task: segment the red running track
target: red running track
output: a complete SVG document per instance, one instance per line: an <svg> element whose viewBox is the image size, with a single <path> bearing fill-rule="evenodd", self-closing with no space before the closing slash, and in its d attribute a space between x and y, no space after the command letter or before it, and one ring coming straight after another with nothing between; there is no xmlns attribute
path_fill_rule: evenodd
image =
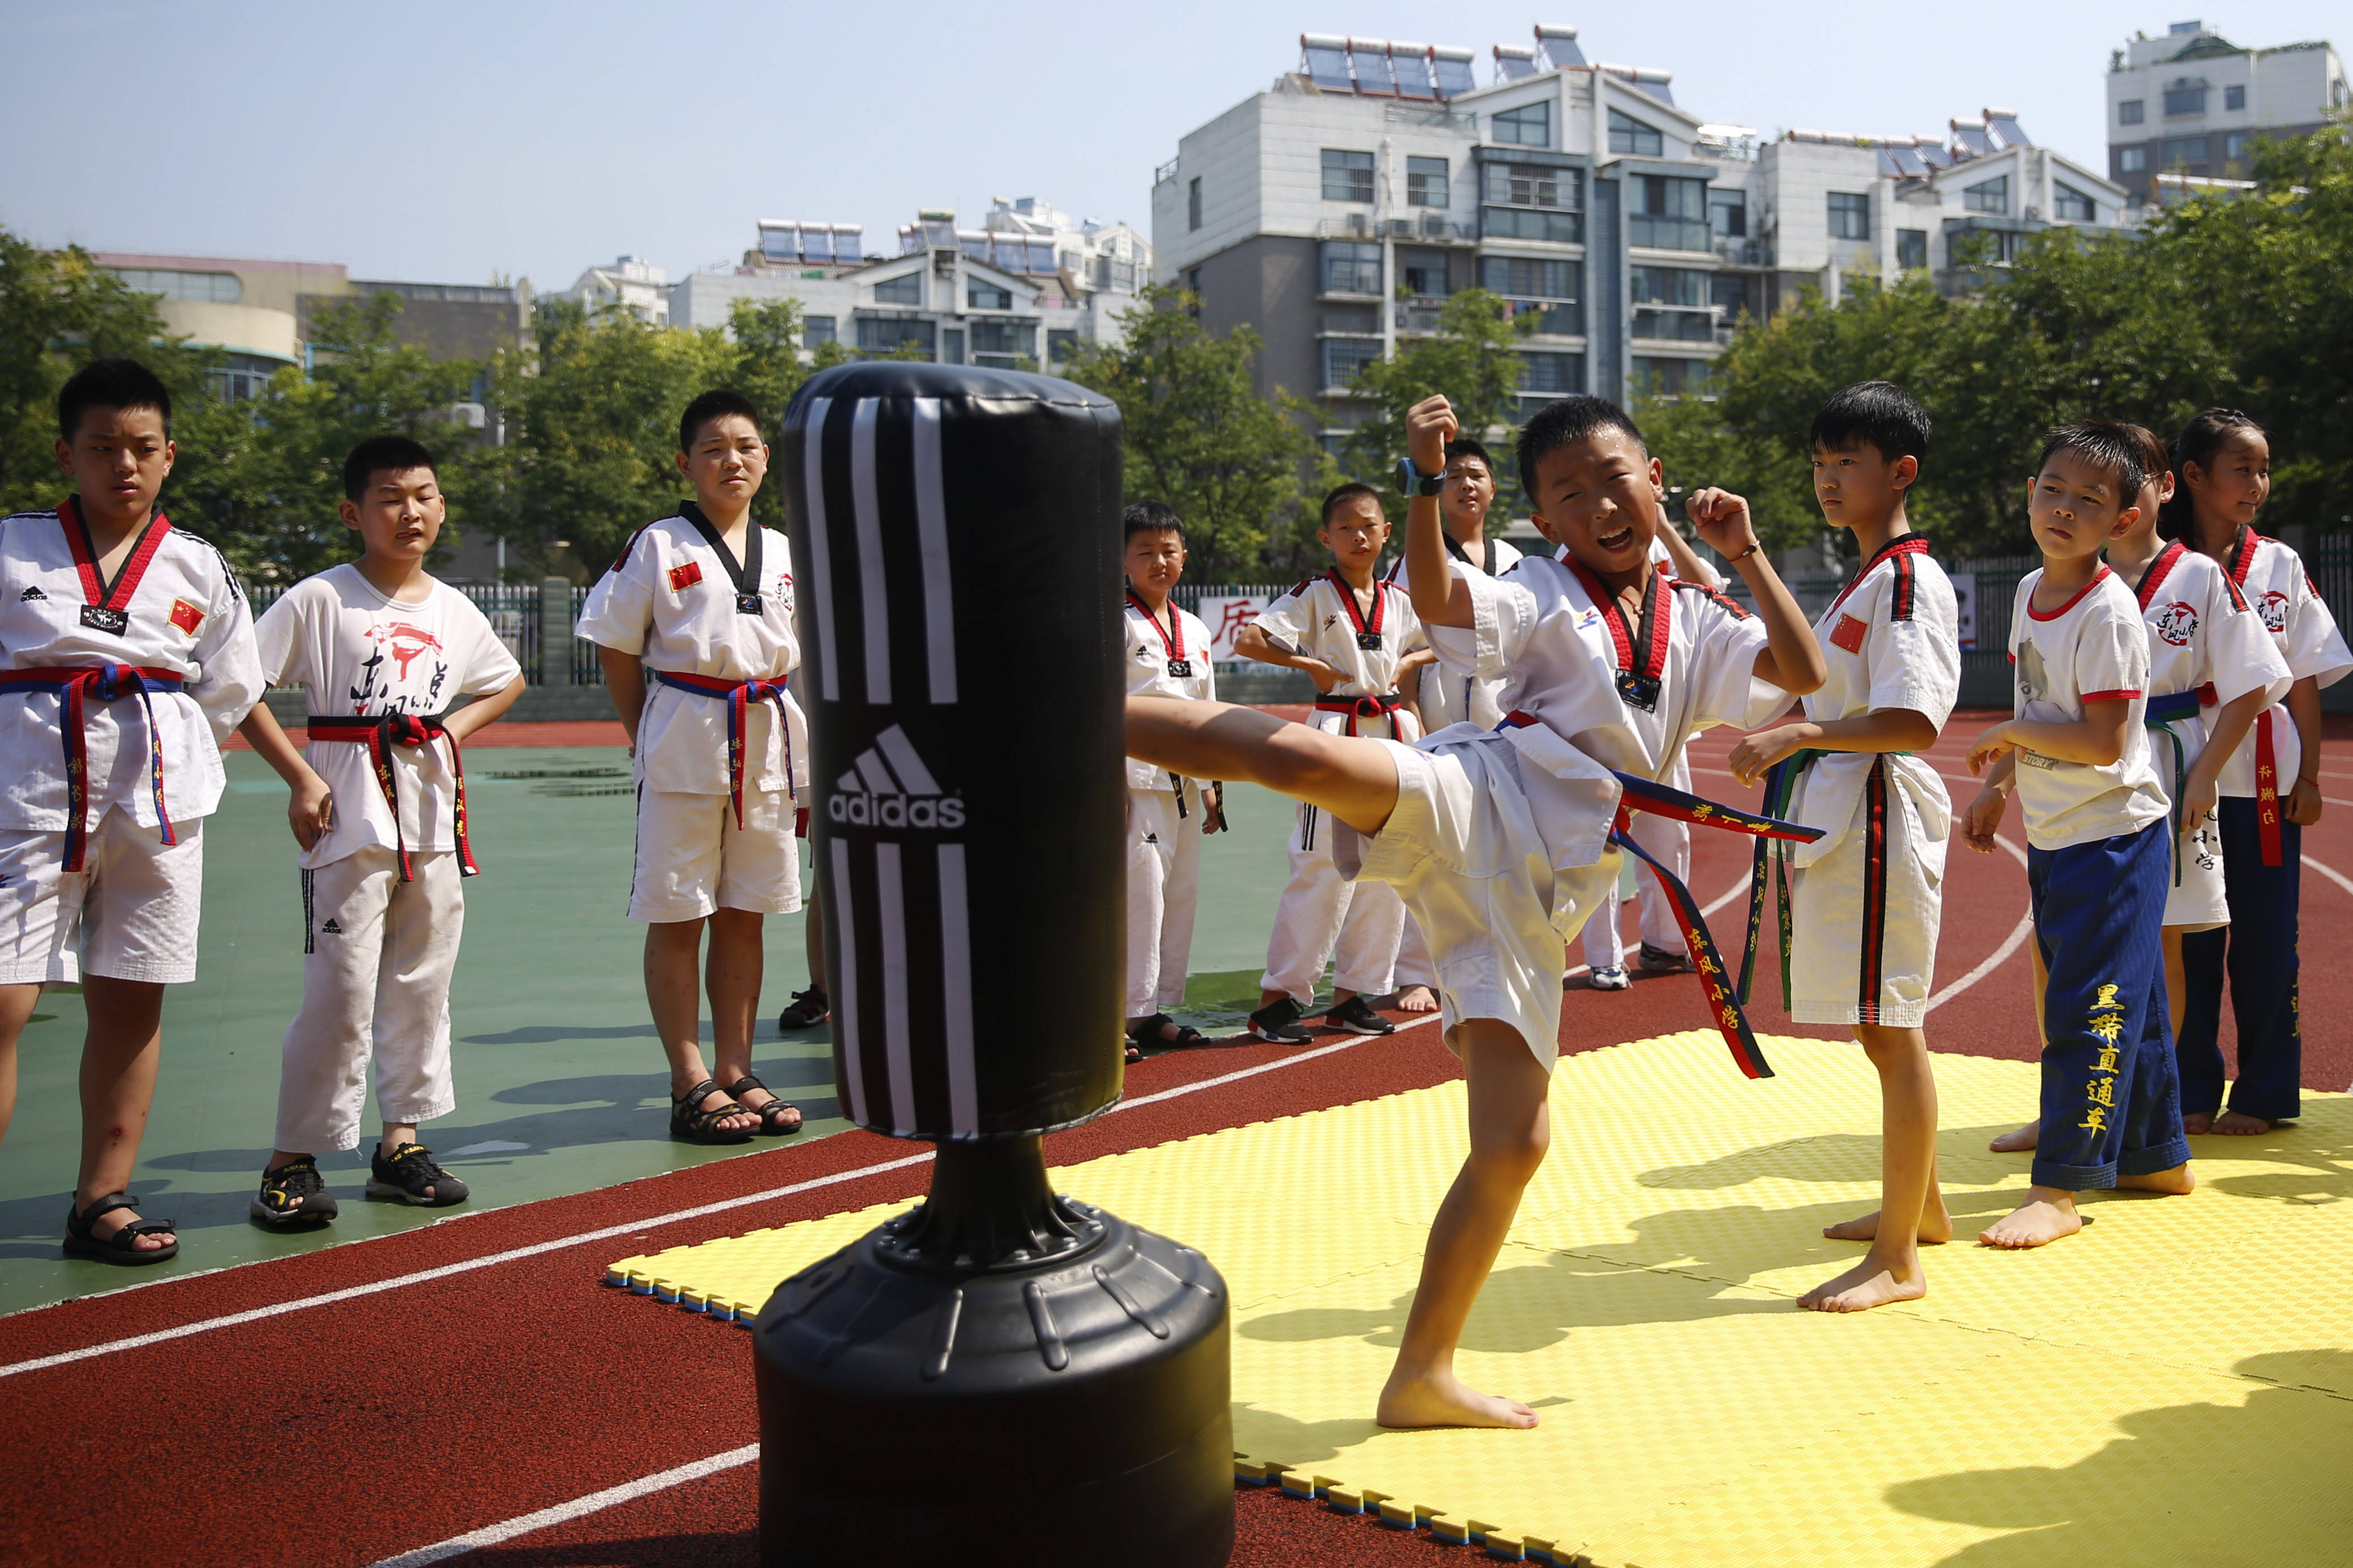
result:
<svg viewBox="0 0 2353 1568"><path fill-rule="evenodd" d="M31 1565L128 1559L160 1564L367 1564L633 1482L756 1440L746 1334L608 1290L595 1281L609 1258L918 1194L926 1150L854 1131L594 1193L464 1216L419 1231L59 1305L0 1320L0 1561ZM1049 1142L1057 1163L1433 1084L1456 1072L1431 1026L1291 1051L1249 1042L1159 1057L1130 1070L1130 1107ZM751 1563L754 1559L754 1470L743 1465L446 1560L478 1564ZM2023 948L1991 966L2025 909L2022 870L2010 856L1978 857L1955 847L1947 889L1938 980L1944 988L1983 968L1930 1016L1936 1047L2020 1058L2033 1054ZM1442 1549L1419 1538L1244 1488L1238 1564L1432 1561ZM1565 1010L1563 1048L1577 1050L1693 1026L1701 1017L1693 979L1647 978L1620 994L1578 989ZM2353 873L2353 742L2333 728L2322 767L2331 814L2305 837L2307 855L2340 874ZM1704 904L1746 879L1746 840L1698 831L1693 887ZM2307 931L2337 945L2353 890L2316 871L2306 876ZM2341 1017L2353 983L2341 962L2306 964L2307 1019ZM2341 1031L2306 1038L2306 1085L2342 1089L2353 1065ZM1730 738L1710 736L1694 750L1701 793L1753 801L1719 772ZM1951 775L1981 721L1963 716L1930 756ZM1768 982L1754 1012L1760 1030L1834 1035L1786 1022ZM1736 900L1711 925L1736 952L1742 909Z"/></svg>

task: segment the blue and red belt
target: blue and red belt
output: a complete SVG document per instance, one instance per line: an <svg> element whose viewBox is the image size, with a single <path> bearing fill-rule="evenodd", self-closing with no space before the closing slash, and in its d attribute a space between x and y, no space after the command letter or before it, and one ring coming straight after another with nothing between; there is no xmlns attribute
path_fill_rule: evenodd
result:
<svg viewBox="0 0 2353 1568"><path fill-rule="evenodd" d="M727 701L729 789L739 830L744 826L744 800L749 704L763 700L774 705L784 741L786 780L792 777L791 737L785 702L787 689L782 680L732 680L695 674L652 670L659 682L691 694Z"/></svg>
<svg viewBox="0 0 2353 1568"><path fill-rule="evenodd" d="M1402 704L1402 697L1396 693L1351 697L1323 697L1313 705L1317 712L1346 714L1347 721L1344 733L1352 737L1358 735L1358 720L1390 718Z"/></svg>
<svg viewBox="0 0 2353 1568"><path fill-rule="evenodd" d="M404 883L414 880L401 818L396 771L392 764L393 746L425 747L438 739L447 740L455 780L454 834L461 876L475 876L480 870L470 854L461 750L457 736L446 728L446 715L392 714L377 716L310 716L304 722L312 742L361 743L366 746L375 776L393 818L399 878Z"/></svg>
<svg viewBox="0 0 2353 1568"><path fill-rule="evenodd" d="M1614 772L1621 788L1620 805L1607 841L1634 855L1650 868L1677 915L1716 1026L1741 1072L1751 1079L1774 1076L1759 1047L1694 899L1681 879L1641 847L1628 831L1631 813L1641 811L1698 826L1773 839L1810 842L1823 837L1821 831L1715 803L1623 771ZM1525 711L1514 711L1497 728L1523 728L1539 721Z"/></svg>
<svg viewBox="0 0 2353 1568"><path fill-rule="evenodd" d="M2174 886L2179 887L2182 876L2182 797L2186 788L2186 749L2179 733L2171 728L2176 722L2195 718L2201 704L2212 704L2217 699L2211 684L2203 687L2177 692L2151 695L2146 700L2144 724L2148 730L2164 733L2172 741L2173 778L2172 802Z"/></svg>
<svg viewBox="0 0 2353 1568"><path fill-rule="evenodd" d="M76 874L84 871L89 835L87 815L89 797L86 721L88 701L111 702L136 695L144 710L150 741L150 783L163 845L175 845L178 841L165 805L163 750L151 700L152 694L179 692L185 688L182 677L169 670L110 663L94 666L28 668L0 672L0 691L49 691L59 696L61 706L59 730L67 772L68 803L64 871Z"/></svg>

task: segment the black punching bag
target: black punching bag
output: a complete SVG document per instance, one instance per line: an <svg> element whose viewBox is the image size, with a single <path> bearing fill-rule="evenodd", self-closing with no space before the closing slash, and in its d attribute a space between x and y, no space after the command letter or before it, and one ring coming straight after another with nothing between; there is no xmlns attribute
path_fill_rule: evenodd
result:
<svg viewBox="0 0 2353 1568"><path fill-rule="evenodd" d="M1102 1113L1121 1091L1124 929L1120 420L1114 405L1071 384L1033 374L903 363L841 366L808 380L786 412L778 457L797 564L814 742L812 826L841 1106L862 1127L937 1144L931 1192L923 1204L776 1287L754 1333L762 1434L761 1530L765 1563L826 1564L882 1552L906 1560L1032 1563L1075 1552L1134 1568L1224 1563L1233 1535L1227 1300L1222 1281L1203 1256L1048 1188L1039 1135Z"/></svg>

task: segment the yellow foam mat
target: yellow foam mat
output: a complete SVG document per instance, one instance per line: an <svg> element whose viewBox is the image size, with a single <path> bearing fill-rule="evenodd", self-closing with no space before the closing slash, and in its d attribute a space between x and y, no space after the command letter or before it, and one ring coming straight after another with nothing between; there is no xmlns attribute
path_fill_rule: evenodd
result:
<svg viewBox="0 0 2353 1568"><path fill-rule="evenodd" d="M1820 1226L1875 1205L1879 1110L1875 1077L1852 1046L1784 1037L1764 1042L1781 1077L1751 1084L1734 1074L1717 1037L1694 1032L1563 1058L1553 1081L1553 1146L1469 1324L1458 1366L1472 1384L1525 1398L1544 1419L1535 1432L1382 1432L1369 1419L1412 1298L1427 1223L1461 1157L1463 1096L1459 1083L1187 1139L1056 1171L1056 1186L1205 1251L1233 1290L1235 1433L1241 1473L1484 1544L1492 1555L1638 1568L1748 1568L1752 1565L2344 1565L2353 1549L2353 1100L2307 1093L2301 1124L2258 1139L2200 1139L2195 1196L2092 1195L2085 1232L2033 1253L2001 1253L1967 1244L2027 1186L2025 1159L1989 1154L1985 1140L2032 1111L2038 1074L2031 1064L1940 1055L1941 1173L1960 1236L1926 1257L1932 1292L1924 1301L1841 1318L1793 1310L1791 1298L1850 1264L1862 1248L1822 1239ZM614 1262L608 1279L727 1317L750 1315L779 1279L857 1237L900 1205Z"/></svg>

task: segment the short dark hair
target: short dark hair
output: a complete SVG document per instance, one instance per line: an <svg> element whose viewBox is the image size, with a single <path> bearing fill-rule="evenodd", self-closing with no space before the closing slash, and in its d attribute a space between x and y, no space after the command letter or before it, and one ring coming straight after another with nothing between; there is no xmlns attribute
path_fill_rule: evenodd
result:
<svg viewBox="0 0 2353 1568"><path fill-rule="evenodd" d="M1187 542L1185 524L1180 515L1164 501L1149 500L1131 503L1123 510L1124 539L1132 540L1137 533L1172 531L1177 535L1180 544Z"/></svg>
<svg viewBox="0 0 2353 1568"><path fill-rule="evenodd" d="M432 454L420 443L405 435L387 434L368 437L353 447L343 468L343 489L346 499L356 503L364 498L375 475L381 472L404 472L420 468L438 472Z"/></svg>
<svg viewBox="0 0 2353 1568"><path fill-rule="evenodd" d="M58 393L57 405L60 438L74 441L86 411L94 408L111 408L118 411L153 409L158 413L168 438L172 426L172 399L163 382L142 363L126 357L111 357L95 360L70 375Z"/></svg>
<svg viewBox="0 0 2353 1568"><path fill-rule="evenodd" d="M2266 431L2248 415L2235 409L2211 407L2195 416L2175 438L2168 457L2176 482L2175 496L2160 509L2159 532L2168 540L2190 540L2194 523L2194 503L2183 472L2187 464L2193 462L2209 468L2216 454L2232 438L2250 434L2268 439Z"/></svg>
<svg viewBox="0 0 2353 1568"><path fill-rule="evenodd" d="M1925 458L1932 433L1932 423L1925 408L1898 384L1878 379L1849 384L1831 395L1813 418L1808 449L1838 451L1858 442L1869 443L1888 462L1907 456L1917 461Z"/></svg>
<svg viewBox="0 0 2353 1568"><path fill-rule="evenodd" d="M2086 418L2058 426L2047 435L2035 466L2038 476L2056 454L2066 451L2110 472L2118 485L2117 508L2137 504L2138 491L2145 476L2142 462L2127 426L2106 419Z"/></svg>
<svg viewBox="0 0 2353 1568"><path fill-rule="evenodd" d="M740 415L749 420L765 439L765 428L756 406L746 395L732 389L715 388L700 394L689 403L680 419L679 451L690 452L701 429L712 421L729 416Z"/></svg>
<svg viewBox="0 0 2353 1568"><path fill-rule="evenodd" d="M1324 497L1318 526L1328 526L1335 510L1342 505L1359 497L1370 497L1386 520L1386 509L1381 503L1379 492L1374 486L1359 481L1348 481L1335 488Z"/></svg>
<svg viewBox="0 0 2353 1568"><path fill-rule="evenodd" d="M1530 499L1537 497L1536 467L1541 458L1556 449L1588 437L1600 430L1613 428L1621 431L1648 455L1647 444L1629 415L1618 405L1596 396L1578 395L1556 400L1539 410L1522 428L1517 440L1516 458L1523 489Z"/></svg>
<svg viewBox="0 0 2353 1568"><path fill-rule="evenodd" d="M2144 485L2156 477L2168 471L2170 465L2169 456L2163 441L2146 426L2120 421L2116 426L2140 460Z"/></svg>
<svg viewBox="0 0 2353 1568"><path fill-rule="evenodd" d="M1448 441L1444 447L1444 463L1449 466L1458 458L1467 457L1475 458L1484 465L1491 479L1496 475L1496 466L1488 449L1480 441L1465 437Z"/></svg>

